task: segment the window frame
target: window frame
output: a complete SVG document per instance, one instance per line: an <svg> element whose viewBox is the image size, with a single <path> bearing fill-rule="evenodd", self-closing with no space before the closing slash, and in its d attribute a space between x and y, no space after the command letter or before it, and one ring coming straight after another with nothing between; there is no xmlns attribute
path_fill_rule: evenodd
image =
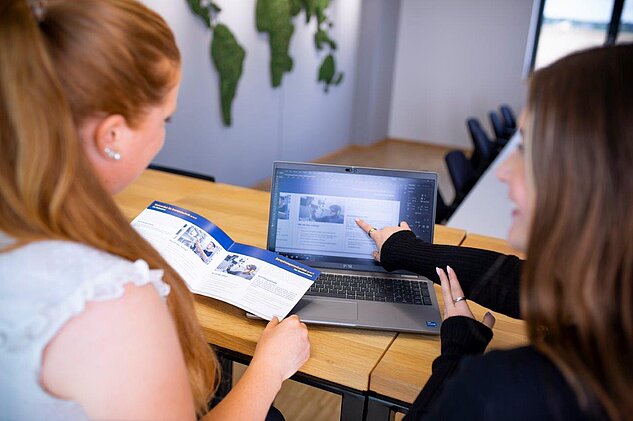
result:
<svg viewBox="0 0 633 421"><path fill-rule="evenodd" d="M546 0L534 0L533 9L530 26L530 32L528 38L528 47L526 51L524 70L524 76L527 77L534 69L540 36L541 29L543 22L543 14ZM633 0L614 0L611 16L607 29L607 33L605 41L603 45L615 45L619 32L622 14L625 1L633 1Z"/></svg>

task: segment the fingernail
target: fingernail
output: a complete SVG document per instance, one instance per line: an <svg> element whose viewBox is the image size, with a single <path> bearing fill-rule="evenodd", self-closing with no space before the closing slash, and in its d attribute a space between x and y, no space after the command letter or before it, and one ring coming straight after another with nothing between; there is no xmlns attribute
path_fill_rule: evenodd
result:
<svg viewBox="0 0 633 421"><path fill-rule="evenodd" d="M452 268L448 265L446 266L447 272L453 271L452 270Z"/></svg>
<svg viewBox="0 0 633 421"><path fill-rule="evenodd" d="M438 267L436 267L436 272L438 275L439 277L441 273L441 269Z"/></svg>

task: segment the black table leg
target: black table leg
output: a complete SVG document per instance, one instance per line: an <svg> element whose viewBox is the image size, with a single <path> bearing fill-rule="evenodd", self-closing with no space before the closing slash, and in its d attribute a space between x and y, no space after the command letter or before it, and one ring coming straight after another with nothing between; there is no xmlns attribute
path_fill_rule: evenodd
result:
<svg viewBox="0 0 633 421"><path fill-rule="evenodd" d="M365 398L364 396L347 392L342 392L342 400L340 420L343 421L362 421L364 414Z"/></svg>
<svg viewBox="0 0 633 421"><path fill-rule="evenodd" d="M367 409L365 421L391 421L395 414L391 410L389 406L378 400L374 399L370 397L367 403Z"/></svg>

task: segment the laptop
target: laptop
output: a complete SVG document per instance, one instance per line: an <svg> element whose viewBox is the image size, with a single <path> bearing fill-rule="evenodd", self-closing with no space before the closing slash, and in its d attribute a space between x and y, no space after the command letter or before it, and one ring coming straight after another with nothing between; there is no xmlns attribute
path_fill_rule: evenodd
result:
<svg viewBox="0 0 633 421"><path fill-rule="evenodd" d="M433 237L438 182L436 173L307 163L275 162L273 168L267 247L271 250L319 269L322 274L291 312L307 323L407 332L439 334L441 318L433 283L426 278L410 272L388 272L373 259L374 243L354 222L357 217L378 228L397 225L406 220L416 235L423 240L432 243Z"/></svg>

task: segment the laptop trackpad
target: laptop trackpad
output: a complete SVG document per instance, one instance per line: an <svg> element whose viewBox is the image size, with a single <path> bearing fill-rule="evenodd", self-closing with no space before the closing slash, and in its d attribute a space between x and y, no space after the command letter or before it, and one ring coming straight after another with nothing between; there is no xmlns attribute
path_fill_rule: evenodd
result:
<svg viewBox="0 0 633 421"><path fill-rule="evenodd" d="M356 302L351 301L347 302L338 300L303 298L297 304L291 312L291 314L298 314L302 320L311 321L356 321L358 318L358 306Z"/></svg>

